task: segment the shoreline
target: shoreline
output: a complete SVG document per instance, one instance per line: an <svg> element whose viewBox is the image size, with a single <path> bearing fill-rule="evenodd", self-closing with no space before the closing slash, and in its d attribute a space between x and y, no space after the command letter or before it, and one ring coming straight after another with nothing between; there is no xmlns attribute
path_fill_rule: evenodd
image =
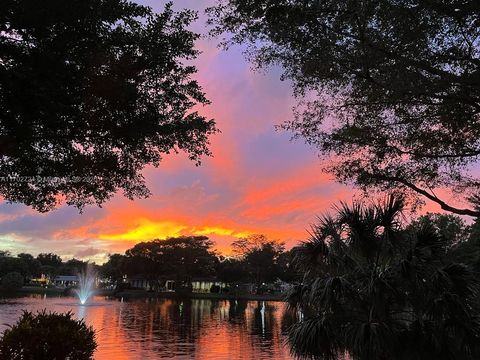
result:
<svg viewBox="0 0 480 360"><path fill-rule="evenodd" d="M244 294L222 293L186 293L164 292L150 292L146 290L129 290L121 291L116 293L110 290L97 290L94 295L103 296L120 299L157 298L162 298L173 299L177 298L182 299L199 299L222 300L236 300L259 301L285 301L283 294ZM66 296L65 289L33 287L23 287L14 294L37 294Z"/></svg>
<svg viewBox="0 0 480 360"><path fill-rule="evenodd" d="M243 294L221 293L194 293L196 292L185 294L186 293L164 292L149 292L145 290L131 290L127 291L123 291L112 295L113 297L122 298L186 298L201 299L224 300L238 300L261 301L284 301L284 295L268 294L263 294L259 295L255 294Z"/></svg>

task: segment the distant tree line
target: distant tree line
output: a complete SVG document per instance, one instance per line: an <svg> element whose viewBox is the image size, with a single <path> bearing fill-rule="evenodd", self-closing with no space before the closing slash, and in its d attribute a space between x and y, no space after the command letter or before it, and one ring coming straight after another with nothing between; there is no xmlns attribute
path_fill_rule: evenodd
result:
<svg viewBox="0 0 480 360"><path fill-rule="evenodd" d="M234 241L232 245L233 256L225 256L218 253L214 250L214 242L205 236L186 236L155 240L138 243L123 254L110 254L107 262L97 268L100 275L115 284L121 286L124 276L133 277L139 277L147 281L151 290L161 288L166 280L174 280L179 284L189 287L193 278L213 278L226 283L244 282L256 284L258 288L262 283L271 283L278 279L285 281L291 281L295 279L295 274L291 268L291 251L286 251L283 243L269 239L264 235L252 235L252 236ZM86 266L87 262L76 259L62 261L61 257L53 253L42 253L35 257L31 254L23 253L13 256L9 251L0 251L0 278L9 278L13 276L22 283L27 283L33 278L38 278L42 275L52 280L59 275L76 275Z"/></svg>
<svg viewBox="0 0 480 360"><path fill-rule="evenodd" d="M278 279L285 281L291 281L295 277L290 268L291 251L285 251L284 244L277 241L268 239L265 235L253 235L244 239L240 239L232 243L234 256L222 256L212 249L214 244L207 236L189 236L142 242L127 250L124 255L118 254L111 254L108 261L102 266L100 270L104 277L110 278L114 283L120 284L124 275L131 276L140 276L147 280L151 289L161 287L165 280L174 280L178 283L188 287L194 277L213 277L226 283L245 282L253 283L258 287L264 283L270 283Z"/></svg>
<svg viewBox="0 0 480 360"><path fill-rule="evenodd" d="M53 253L41 253L36 256L26 253L20 253L14 256L8 251L0 251L0 279L2 279L2 288L14 289L27 283L34 278L40 278L42 275L52 280L58 275L75 275L79 273L87 263L74 258L67 261L63 261L60 256Z"/></svg>
<svg viewBox="0 0 480 360"><path fill-rule="evenodd" d="M287 282L300 282L302 272L293 265L296 252L301 246L286 251L284 243L270 239L264 235L258 234L237 240L232 243L232 255L228 256L220 254L214 250L214 242L205 236L185 236L141 242L129 249L123 254L110 254L107 262L97 267L100 275L115 284L121 284L124 276L142 278L148 282L151 289L160 288L165 280L174 280L180 284L189 285L193 278L213 278L226 283L251 283L259 286L264 283L272 283L278 279ZM458 215L429 213L414 220L408 225L409 230L430 226L438 236L442 238L448 248L448 256L468 265L476 272L480 271L480 221L469 224ZM0 279L11 273L19 273L24 283L43 275L53 280L57 275L77 275L87 263L78 259L62 260L60 256L53 253L42 253L35 257L24 252L14 256L8 251L0 251Z"/></svg>

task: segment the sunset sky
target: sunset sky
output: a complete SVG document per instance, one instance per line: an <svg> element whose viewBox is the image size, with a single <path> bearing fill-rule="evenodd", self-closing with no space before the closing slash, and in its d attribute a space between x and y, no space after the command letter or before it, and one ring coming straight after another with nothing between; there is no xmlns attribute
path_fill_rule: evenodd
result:
<svg viewBox="0 0 480 360"><path fill-rule="evenodd" d="M21 204L0 204L0 248L14 253L25 252L36 254L43 252L54 252L66 259L73 257L92 260L98 263L105 261L108 253L123 252L137 242L186 234L205 235L215 240L219 251L228 252L229 245L233 239L259 233L284 241L290 246L306 237L306 230L318 215L329 209L332 204L340 200L350 200L355 192L338 184L321 172L321 165L313 150L300 141L290 142L291 134L277 131L274 127L291 117L291 107L296 101L292 98L290 84L279 80L281 71L276 68L264 73L253 72L243 56L241 48L237 47L226 52L218 49L216 40L203 39L197 43L202 53L197 62L199 72L197 78L213 104L200 110L209 117L215 119L221 132L211 139L212 158L205 158L201 167L196 167L182 154L167 157L159 167L145 169L144 174L153 196L147 199L131 201L119 195L100 208L88 206L82 215L74 208L65 206L46 214L41 214ZM191 8L200 11L200 20L192 27L195 31L205 33L203 10L212 1L184 0L175 2L175 8ZM144 0L145 3L160 11L165 1Z"/></svg>

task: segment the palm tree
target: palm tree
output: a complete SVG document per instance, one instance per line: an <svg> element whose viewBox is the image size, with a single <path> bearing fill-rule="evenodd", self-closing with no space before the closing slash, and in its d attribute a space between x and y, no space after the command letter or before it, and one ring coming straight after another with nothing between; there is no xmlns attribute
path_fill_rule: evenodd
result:
<svg viewBox="0 0 480 360"><path fill-rule="evenodd" d="M295 287L289 296L290 306L302 312L304 318L290 328L289 341L293 354L300 358L325 359L341 359L347 352L354 360L413 359L475 359L479 357L480 329L478 299L479 283L475 275L466 265L450 262L448 255L449 245L427 224L414 230L405 230L402 213L404 206L403 198L391 195L383 202L366 206L358 202L350 206L344 204L335 208L337 214L321 217L318 224L312 228L310 239L295 249L295 264L303 274L303 283Z"/></svg>

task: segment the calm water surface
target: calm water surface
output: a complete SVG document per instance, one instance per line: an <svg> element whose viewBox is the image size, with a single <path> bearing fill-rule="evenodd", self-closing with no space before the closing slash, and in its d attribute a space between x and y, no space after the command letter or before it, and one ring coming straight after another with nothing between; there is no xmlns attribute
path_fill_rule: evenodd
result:
<svg viewBox="0 0 480 360"><path fill-rule="evenodd" d="M285 312L285 304L281 302L270 302L190 299L192 300L148 299L121 301L95 297L89 306L78 306L76 299L64 297L60 298L32 295L28 297L0 300L0 333L17 320L23 310L35 311L43 309L61 312L72 310L78 318L82 318L97 331L98 346L94 359L103 360L146 359L173 358L180 359L256 359L292 359L285 344L286 332L291 323L291 318Z"/></svg>

